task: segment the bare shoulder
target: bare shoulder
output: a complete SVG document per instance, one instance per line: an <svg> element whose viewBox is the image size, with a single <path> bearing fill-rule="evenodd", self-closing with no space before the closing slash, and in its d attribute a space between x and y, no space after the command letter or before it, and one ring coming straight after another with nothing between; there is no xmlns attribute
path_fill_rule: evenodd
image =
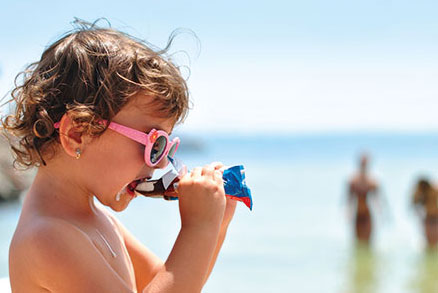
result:
<svg viewBox="0 0 438 293"><path fill-rule="evenodd" d="M72 243L86 241L87 237L84 233L73 225L64 220L48 217L40 217L19 225L13 238L10 249L11 257L17 257L22 255L30 258L35 262L42 260L46 263L52 262L56 263L60 260L55 257L57 251L67 249L71 246ZM73 240L76 242L71 242Z"/></svg>
<svg viewBox="0 0 438 293"><path fill-rule="evenodd" d="M349 182L350 185L354 185L358 183L360 180L360 176L358 174L354 174L354 175L350 177Z"/></svg>
<svg viewBox="0 0 438 293"><path fill-rule="evenodd" d="M350 189L350 191L354 190L356 186L358 183L359 179L357 175L355 175L351 177L348 182L348 185Z"/></svg>
<svg viewBox="0 0 438 293"><path fill-rule="evenodd" d="M58 292L130 292L124 283L105 261L88 236L73 224L61 219L46 217L42 217L18 227L11 244L10 251L10 277L12 289L23 287L23 277L30 285ZM15 290L19 292L23 290Z"/></svg>
<svg viewBox="0 0 438 293"><path fill-rule="evenodd" d="M376 179L374 178L369 178L369 185L372 190L376 191L378 188L378 183Z"/></svg>
<svg viewBox="0 0 438 293"><path fill-rule="evenodd" d="M56 257L61 249L61 243L66 240L63 235L68 233L72 228L66 223L52 219L41 217L20 221L10 245L9 254L9 269L11 285L13 290L19 292L38 287L47 271L50 266L56 266L61 259Z"/></svg>
<svg viewBox="0 0 438 293"><path fill-rule="evenodd" d="M22 223L18 226L11 243L9 253L10 271L11 283L18 277L22 278L23 276L35 281L44 283L44 279L55 269L68 263L67 259L73 257L74 253L73 247L73 243L80 245L81 242L86 242L86 238L81 231L68 222L54 218L41 217Z"/></svg>

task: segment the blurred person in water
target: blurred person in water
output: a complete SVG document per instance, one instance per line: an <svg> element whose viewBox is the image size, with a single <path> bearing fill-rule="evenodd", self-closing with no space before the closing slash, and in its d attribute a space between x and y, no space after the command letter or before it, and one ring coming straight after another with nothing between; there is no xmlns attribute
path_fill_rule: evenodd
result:
<svg viewBox="0 0 438 293"><path fill-rule="evenodd" d="M420 178L417 183L414 193L413 198L413 203L419 215L423 222L424 227L424 231L427 241L429 249L430 248L438 247L438 188L432 185L428 179L424 178Z"/></svg>
<svg viewBox="0 0 438 293"><path fill-rule="evenodd" d="M375 198L377 197L378 185L376 181L368 173L368 168L369 158L367 154L361 154L359 162L359 170L350 180L348 186L348 199L350 215L354 214L355 222L355 232L356 238L360 243L369 244L372 231L372 221L369 198L371 197Z"/></svg>

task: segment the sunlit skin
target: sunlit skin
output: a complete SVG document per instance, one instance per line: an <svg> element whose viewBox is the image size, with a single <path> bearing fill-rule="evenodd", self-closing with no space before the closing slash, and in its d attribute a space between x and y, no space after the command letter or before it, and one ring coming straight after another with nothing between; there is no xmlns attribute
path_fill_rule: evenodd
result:
<svg viewBox="0 0 438 293"><path fill-rule="evenodd" d="M369 243L372 231L372 226L371 215L369 207L368 198L371 195L377 195L378 185L368 174L367 167L368 169L368 157L364 154L360 160L360 165L359 172L349 181L349 199L350 209L355 210L355 230L356 238L362 243L368 244Z"/></svg>
<svg viewBox="0 0 438 293"><path fill-rule="evenodd" d="M424 224L424 231L429 248L438 248L438 187L432 185L427 182L418 182L414 194L413 198L413 202L416 206L421 217L422 217Z"/></svg>
<svg viewBox="0 0 438 293"><path fill-rule="evenodd" d="M93 204L93 197L114 211L123 211L135 198L127 192L121 193L120 200L116 200L116 194L135 179L152 177L154 170L145 164L143 154L144 146L111 130L106 130L99 138L94 138L75 129L68 115L64 115L59 126L61 144L57 148L55 155L47 160L47 166L40 167L23 204L22 213L10 247L10 279L13 292L199 292L210 274L225 237L226 232L235 210L236 202L225 198L222 177L222 163L215 163L196 168L182 178L178 186L181 221L181 230L168 259L163 262L130 234L116 218L105 210ZM157 117L155 108L148 104L151 98L139 93L114 117L113 121L147 133L153 128L171 132L174 126L174 120ZM165 158L156 168L163 168L168 164ZM78 148L82 151L78 160L75 155Z"/></svg>

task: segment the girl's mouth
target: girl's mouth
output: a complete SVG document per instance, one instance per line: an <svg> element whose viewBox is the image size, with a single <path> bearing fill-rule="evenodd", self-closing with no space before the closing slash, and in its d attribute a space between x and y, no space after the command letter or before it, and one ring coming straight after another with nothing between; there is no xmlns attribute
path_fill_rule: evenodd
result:
<svg viewBox="0 0 438 293"><path fill-rule="evenodd" d="M137 187L137 183L138 185L137 181L132 181L131 184L130 182L126 188L126 192L127 191L129 195L134 196L135 196L134 189L135 191L135 187Z"/></svg>
<svg viewBox="0 0 438 293"><path fill-rule="evenodd" d="M145 177L140 179L135 180L128 184L127 188L126 189L129 195L133 196L134 198L136 195L135 190L137 186L141 183L145 182L150 179L149 177Z"/></svg>
<svg viewBox="0 0 438 293"><path fill-rule="evenodd" d="M135 197L135 189L138 184L139 184L138 180L134 180L136 181L133 181L129 184L128 185L126 189L128 194L134 197Z"/></svg>

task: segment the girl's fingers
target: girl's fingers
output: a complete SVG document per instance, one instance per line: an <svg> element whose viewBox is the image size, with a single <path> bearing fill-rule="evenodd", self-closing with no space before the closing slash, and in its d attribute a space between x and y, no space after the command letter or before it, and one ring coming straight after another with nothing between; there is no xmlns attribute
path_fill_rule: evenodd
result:
<svg viewBox="0 0 438 293"><path fill-rule="evenodd" d="M202 174L202 168L200 167L195 167L191 172L191 177L194 178L200 177Z"/></svg>
<svg viewBox="0 0 438 293"><path fill-rule="evenodd" d="M214 172L215 170L213 166L211 165L207 165L202 168L202 175L212 178L213 178Z"/></svg>
<svg viewBox="0 0 438 293"><path fill-rule="evenodd" d="M222 175L223 177L223 172L219 170L214 170L214 174L213 177L216 182L222 185L223 185L223 180Z"/></svg>
<svg viewBox="0 0 438 293"><path fill-rule="evenodd" d="M203 176L208 177L219 183L223 184L222 175L223 177L223 172L225 168L223 164L219 162L215 162L210 164L203 167L197 167L195 168L190 172L191 178L195 178Z"/></svg>
<svg viewBox="0 0 438 293"><path fill-rule="evenodd" d="M223 163L219 162L214 162L210 164L215 170L220 170L222 173L226 168Z"/></svg>
<svg viewBox="0 0 438 293"><path fill-rule="evenodd" d="M219 162L214 162L209 165L213 168L214 168L214 175L213 177L216 182L222 185L223 185L223 172L225 169L223 163Z"/></svg>
<svg viewBox="0 0 438 293"><path fill-rule="evenodd" d="M219 162L213 162L209 164L216 169L218 169L222 167L223 165L223 163Z"/></svg>

